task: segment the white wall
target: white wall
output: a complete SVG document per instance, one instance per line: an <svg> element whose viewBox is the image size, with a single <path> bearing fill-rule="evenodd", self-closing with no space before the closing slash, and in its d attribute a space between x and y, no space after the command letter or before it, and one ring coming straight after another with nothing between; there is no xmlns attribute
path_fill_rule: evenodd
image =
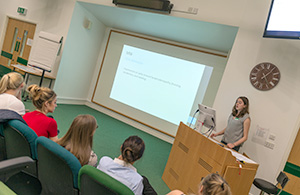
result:
<svg viewBox="0 0 300 195"><path fill-rule="evenodd" d="M44 31L62 36L66 39L75 3L76 0L10 0L8 1L4 0L0 0L0 47L2 47L3 41L5 35L5 31L7 23L7 16L37 24L36 29L34 40L40 31ZM54 69L51 73L52 76L56 76L60 61L61 55L57 58ZM22 7L27 8L27 16L20 15L16 12L18 7ZM35 45L33 42L33 48Z"/></svg>
<svg viewBox="0 0 300 195"><path fill-rule="evenodd" d="M87 101L87 97L91 86L94 86L95 82L95 75L93 80L94 71L97 64L99 66L97 62L106 26L98 20L84 8L80 4L76 3L67 39L65 45L65 51L63 54L61 62L54 89L59 96L60 103L61 102L66 99L69 100L78 100ZM83 23L85 19L91 20L91 28L89 29L84 28Z"/></svg>
<svg viewBox="0 0 300 195"><path fill-rule="evenodd" d="M228 62L214 105L218 113L218 127L225 127L227 119L236 98L241 95L246 95L250 101L251 126L248 140L242 149L248 155L260 164L258 171L256 176L264 178L270 181L274 181L278 174L283 168L299 127L300 93L300 68L299 64L300 58L299 52L300 44L299 40L286 40L262 38L263 31L269 9L270 1L251 0L248 1L243 15L241 15L241 22L237 36L230 56ZM249 74L252 68L260 62L271 62L278 66L281 72L281 80L275 88L269 91L264 92L254 89L249 82ZM275 146L273 150L267 148L252 141L252 138L258 126L269 129L270 133L276 135ZM250 193L254 194L258 194L258 190L253 186Z"/></svg>

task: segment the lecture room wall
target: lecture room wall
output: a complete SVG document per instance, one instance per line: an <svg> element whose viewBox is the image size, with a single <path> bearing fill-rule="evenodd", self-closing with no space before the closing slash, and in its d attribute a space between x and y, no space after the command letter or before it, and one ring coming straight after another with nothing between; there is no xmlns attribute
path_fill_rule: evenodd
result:
<svg viewBox="0 0 300 195"><path fill-rule="evenodd" d="M96 81L93 78L96 65L99 64L97 61L99 57L99 53L102 43L104 43L103 39L105 32L106 26L79 4L77 2L74 9L74 12L70 26L67 41L66 39L65 47L63 55L59 69L56 81L55 90L59 96L60 101L65 101L70 102L70 100L74 102L82 101L86 101L90 90ZM83 27L84 20L89 20L92 26L90 30Z"/></svg>
<svg viewBox="0 0 300 195"><path fill-rule="evenodd" d="M0 45L2 46L5 34L5 31L7 23L7 17L11 17L17 19L37 24L36 29L34 40L40 31L44 31L58 35L63 36L65 40L67 35L72 15L76 0L25 0L21 1L17 0L8 0L10 1L0 0ZM59 65L61 59L61 55L59 55L56 60L54 68L51 74L54 76L56 76ZM18 7L22 7L27 8L27 16L20 15L16 12ZM35 47L34 41L32 46ZM62 46L62 51L64 49Z"/></svg>
<svg viewBox="0 0 300 195"><path fill-rule="evenodd" d="M241 21L236 39L217 95L214 106L218 111L218 126L221 127L225 126L227 117L233 105L232 102L237 96L242 95L248 96L250 100L250 111L252 121L250 131L249 138L243 149L248 155L260 164L257 175L257 177L263 177L270 181L274 181L279 171L283 169L285 163L297 132L299 128L299 118L300 80L299 76L300 71L299 64L299 54L300 42L296 40L290 40L270 39L262 38L262 35L270 4L270 1L258 1L246 1L244 12L241 16ZM249 73L253 66L261 62L271 62L277 65L281 72L282 77L278 86L272 90L265 92L258 91L251 86L249 80ZM255 143L251 140L258 127L267 128L271 134L276 135L275 146L273 150L267 148L261 145ZM253 187L251 189L252 194L258 194L257 188Z"/></svg>
<svg viewBox="0 0 300 195"><path fill-rule="evenodd" d="M300 72L298 63L300 59L299 54L300 42L293 40L267 39L261 38L271 1L250 0L238 1L208 1L204 0L198 1L189 1L189 5L178 0L171 2L175 4L174 9L185 9L189 6L200 8L197 15L190 15L174 12L170 14L174 16L224 24L238 26L239 30L229 58L225 72L213 107L217 110L218 119L217 124L219 130L225 127L227 119L236 98L240 95L246 95L250 100L250 109L252 121L249 138L243 149L249 156L260 164L257 175L259 177L263 177L269 180L274 181L278 173L283 167L287 158L296 134L299 128L299 119L300 79L298 76ZM249 78L249 72L256 64L266 61L272 62L278 66L282 74L282 78L278 86L272 90L267 92L262 92L255 89L250 85ZM267 129L276 136L275 145L273 150L257 144L250 140L256 132L257 126ZM94 85L95 78L100 67L100 60L104 50L101 50L96 61L94 73L85 78L93 81L88 95L83 96L83 94L75 96L76 92L67 90L58 92L63 96L82 99L86 98L90 100ZM76 64L68 64L66 60L59 68L68 68L76 66ZM100 1L104 5L113 6L110 1ZM57 83L61 84L67 81L62 78L58 78ZM257 195L257 190L253 187L250 192ZM81 74L76 74L73 80L76 80ZM72 88L71 84L64 88ZM83 1L87 2L98 3L94 1ZM103 30L99 33L102 37ZM83 90L82 86L78 91ZM81 36L85 39L89 38Z"/></svg>

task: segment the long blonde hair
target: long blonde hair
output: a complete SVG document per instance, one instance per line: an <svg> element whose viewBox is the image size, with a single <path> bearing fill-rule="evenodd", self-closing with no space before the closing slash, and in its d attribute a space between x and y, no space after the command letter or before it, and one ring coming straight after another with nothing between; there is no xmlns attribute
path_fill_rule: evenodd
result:
<svg viewBox="0 0 300 195"><path fill-rule="evenodd" d="M50 104L57 96L56 94L52 89L45 87L40 87L34 84L32 85L30 85L27 90L28 90L34 106L39 110L44 111L44 104L47 100Z"/></svg>
<svg viewBox="0 0 300 195"><path fill-rule="evenodd" d="M208 175L201 181L200 185L200 189L202 185L203 187L202 195L231 195L231 191L229 186L225 180L219 175L215 173L213 173Z"/></svg>
<svg viewBox="0 0 300 195"><path fill-rule="evenodd" d="M68 131L62 138L57 141L58 144L64 147L68 150L75 156L77 157L80 162L82 166L88 164L92 148L94 131L96 130L97 126L97 122L95 118L91 115L78 115L73 121Z"/></svg>
<svg viewBox="0 0 300 195"><path fill-rule="evenodd" d="M12 89L15 90L19 88L22 84L24 81L24 79L22 75L16 72L11 72L6 74L1 78L0 83L0 94L4 93L8 90Z"/></svg>

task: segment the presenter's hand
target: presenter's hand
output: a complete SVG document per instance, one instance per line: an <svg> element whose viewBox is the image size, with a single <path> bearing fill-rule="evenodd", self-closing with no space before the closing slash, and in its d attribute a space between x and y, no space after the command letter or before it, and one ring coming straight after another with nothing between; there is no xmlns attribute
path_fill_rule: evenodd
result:
<svg viewBox="0 0 300 195"><path fill-rule="evenodd" d="M235 145L231 143L228 143L227 146L232 149L233 147L234 149Z"/></svg>
<svg viewBox="0 0 300 195"><path fill-rule="evenodd" d="M212 133L210 137L212 138L217 136L217 134L213 133Z"/></svg>

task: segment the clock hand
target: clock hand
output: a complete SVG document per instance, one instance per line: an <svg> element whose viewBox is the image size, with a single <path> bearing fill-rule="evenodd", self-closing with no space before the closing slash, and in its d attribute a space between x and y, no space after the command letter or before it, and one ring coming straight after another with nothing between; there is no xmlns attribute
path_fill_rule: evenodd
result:
<svg viewBox="0 0 300 195"><path fill-rule="evenodd" d="M263 73L262 72L263 76L262 78L264 78L266 82L266 85L268 85L268 80L266 78L267 75L266 75Z"/></svg>
<svg viewBox="0 0 300 195"><path fill-rule="evenodd" d="M263 79L271 73L276 67L275 66L272 70L265 75L263 73L263 77L260 78Z"/></svg>

